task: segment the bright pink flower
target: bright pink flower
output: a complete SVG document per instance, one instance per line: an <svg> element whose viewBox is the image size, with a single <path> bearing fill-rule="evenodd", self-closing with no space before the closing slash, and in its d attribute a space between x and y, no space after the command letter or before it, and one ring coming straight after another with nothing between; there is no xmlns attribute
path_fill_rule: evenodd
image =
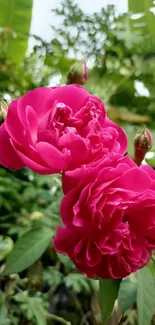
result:
<svg viewBox="0 0 155 325"><path fill-rule="evenodd" d="M0 128L0 163L6 167L14 169L19 169L25 166L41 174L49 174L56 173L62 170L72 169L99 159L105 154L112 151L124 154L127 147L127 142L126 137L122 129L108 119L103 104L99 98L90 95L84 88L74 85L52 88L39 88L29 92L22 97L12 102L9 107L6 119Z"/></svg>
<svg viewBox="0 0 155 325"><path fill-rule="evenodd" d="M147 166L137 167L133 160L127 156L123 157L117 154L110 154L94 167L86 166L74 171L66 172L63 178L64 188L66 195L62 201L61 206L61 216L64 227L58 227L55 238L54 245L57 252L68 255L73 261L80 272L92 278L122 278L144 266L148 263L153 249L155 249L155 172L151 167Z"/></svg>

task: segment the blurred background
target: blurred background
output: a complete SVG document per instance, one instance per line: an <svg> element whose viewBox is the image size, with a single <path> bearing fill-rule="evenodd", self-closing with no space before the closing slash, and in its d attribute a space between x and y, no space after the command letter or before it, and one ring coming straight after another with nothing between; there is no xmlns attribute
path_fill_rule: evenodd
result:
<svg viewBox="0 0 155 325"><path fill-rule="evenodd" d="M108 116L123 127L127 133L129 141L128 153L133 156L133 136L144 126L149 127L155 139L155 1L151 0L84 0L43 0L0 0L0 100L8 103L13 99L36 87L52 86L66 83L67 73L71 65L79 60L86 60L89 70L89 78L85 87L92 93L98 96L104 101ZM73 325L101 325L100 312L96 295L98 285L97 281L92 281L79 274L68 258L54 253L52 243L44 254L32 267L18 275L12 275L1 281L0 306L0 325L28 325L65 324L69 322ZM62 196L59 176L40 176L26 169L17 172L13 172L0 167L0 263L3 265L16 240L26 231L38 225L45 225L51 228L54 236L56 226L59 222L59 203ZM137 325L135 298L131 295L130 299L124 307L125 315L120 324L129 325ZM154 168L155 164L155 149L147 156L147 160Z"/></svg>

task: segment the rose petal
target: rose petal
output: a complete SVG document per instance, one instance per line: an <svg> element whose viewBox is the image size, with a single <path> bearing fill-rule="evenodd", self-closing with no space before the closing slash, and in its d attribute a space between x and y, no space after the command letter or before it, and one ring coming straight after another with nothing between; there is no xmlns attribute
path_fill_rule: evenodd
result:
<svg viewBox="0 0 155 325"><path fill-rule="evenodd" d="M85 99L89 97L90 95L84 88L76 85L66 85L68 86L64 86L53 88L50 96L48 99L48 106L51 107L52 107L55 101L66 104L68 106L75 112L79 110L82 107L85 100Z"/></svg>
<svg viewBox="0 0 155 325"><path fill-rule="evenodd" d="M0 164L1 164L6 167L9 168L17 170L22 168L25 166L23 162L21 160L16 151L11 144L9 136L5 128L5 124L3 123L0 127Z"/></svg>
<svg viewBox="0 0 155 325"><path fill-rule="evenodd" d="M47 105L48 97L51 93L51 88L45 87L41 88L37 88L31 91L30 91L18 100L18 104L17 109L19 118L23 126L25 127L26 123L26 108L27 106L31 106L35 112L37 116L37 120L38 118L39 122L42 118L52 106Z"/></svg>
<svg viewBox="0 0 155 325"><path fill-rule="evenodd" d="M39 142L38 144L37 142L36 148L39 153L41 157L49 167L60 171L66 169L67 166L69 162L69 154L63 155L57 148L50 144L45 142Z"/></svg>
<svg viewBox="0 0 155 325"><path fill-rule="evenodd" d="M35 112L31 106L27 106L26 109L26 113L27 127L28 135L30 135L32 143L35 144L37 142L37 138L38 122L37 117Z"/></svg>
<svg viewBox="0 0 155 325"><path fill-rule="evenodd" d="M147 173L141 169L137 168L132 168L124 173L120 178L120 179L117 184L118 187L130 190L141 193L142 192L146 189L151 188L152 182L153 181L149 178Z"/></svg>
<svg viewBox="0 0 155 325"><path fill-rule="evenodd" d="M27 167L40 174L53 174L59 172L59 170L57 169L51 168L44 166L41 165L36 162L29 157L25 155L25 154L18 150L13 142L13 141L10 140L12 144L12 145L17 153L21 160L24 164Z"/></svg>
<svg viewBox="0 0 155 325"><path fill-rule="evenodd" d="M108 118L107 118L103 121L105 122L101 125L104 127L107 127L112 126L110 127L116 128L116 129L118 132L118 136L117 140L120 144L120 148L119 153L123 155L124 154L127 152L127 148L128 144L127 137L125 133L120 126L115 123Z"/></svg>
<svg viewBox="0 0 155 325"><path fill-rule="evenodd" d="M15 100L10 104L5 122L5 127L11 138L18 144L24 146L28 143L28 139L26 138L25 131L19 119L17 109L17 104L18 106L19 99L18 99L16 100Z"/></svg>

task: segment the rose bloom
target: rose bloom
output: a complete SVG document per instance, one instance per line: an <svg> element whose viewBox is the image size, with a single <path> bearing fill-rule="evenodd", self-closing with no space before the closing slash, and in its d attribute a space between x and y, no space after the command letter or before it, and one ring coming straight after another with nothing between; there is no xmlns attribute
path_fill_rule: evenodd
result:
<svg viewBox="0 0 155 325"><path fill-rule="evenodd" d="M14 101L10 104L5 122L0 126L0 164L8 168L17 170L26 166L35 171L41 174L50 174L59 172L68 169L72 169L99 159L108 152L118 152L122 154L126 153L127 143L126 136L121 128L107 118L104 106L102 102L99 98L92 96L82 87L75 85L69 85L52 88L40 88L30 91L22 97Z"/></svg>
<svg viewBox="0 0 155 325"><path fill-rule="evenodd" d="M139 167L135 164L133 160L127 156L123 157L117 154L110 154L95 166L83 167L74 171L67 171L63 177L63 184L65 195L61 204L61 216L64 227L58 226L56 234L54 244L56 251L69 256L76 266L79 271L91 278L123 278L147 264L155 247L155 174L153 169L146 165Z"/></svg>

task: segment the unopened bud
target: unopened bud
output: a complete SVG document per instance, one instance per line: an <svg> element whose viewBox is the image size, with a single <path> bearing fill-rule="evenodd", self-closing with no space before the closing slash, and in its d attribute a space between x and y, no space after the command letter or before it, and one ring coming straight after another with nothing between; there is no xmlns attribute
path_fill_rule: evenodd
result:
<svg viewBox="0 0 155 325"><path fill-rule="evenodd" d="M6 103L2 100L0 104L0 125L4 122L7 114L8 107Z"/></svg>
<svg viewBox="0 0 155 325"><path fill-rule="evenodd" d="M134 157L137 164L139 167L142 162L147 152L150 151L150 150L152 146L152 136L150 132L146 129L145 128L135 136L134 141Z"/></svg>
<svg viewBox="0 0 155 325"><path fill-rule="evenodd" d="M86 61L80 61L82 62L78 62L71 66L71 67L68 73L67 80L67 84L73 84L84 85L86 82L88 78L88 69L86 63Z"/></svg>

